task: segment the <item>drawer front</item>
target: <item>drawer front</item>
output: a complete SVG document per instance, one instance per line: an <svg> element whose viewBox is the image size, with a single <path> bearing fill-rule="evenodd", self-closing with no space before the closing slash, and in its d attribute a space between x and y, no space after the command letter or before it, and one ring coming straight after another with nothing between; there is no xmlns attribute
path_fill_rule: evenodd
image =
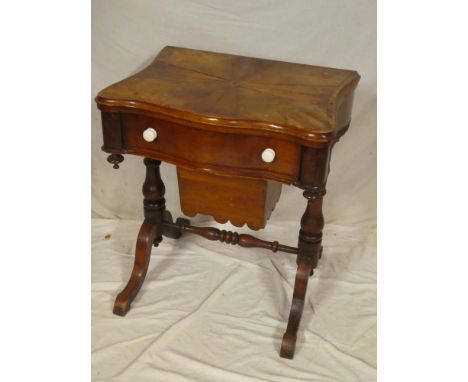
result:
<svg viewBox="0 0 468 382"><path fill-rule="evenodd" d="M263 176L282 181L291 182L296 181L300 159L300 147L292 142L262 136L225 133L195 128L136 114L125 113L121 116L124 146L129 152L149 156L179 165L192 167L207 168L215 171L235 173L247 176Z"/></svg>

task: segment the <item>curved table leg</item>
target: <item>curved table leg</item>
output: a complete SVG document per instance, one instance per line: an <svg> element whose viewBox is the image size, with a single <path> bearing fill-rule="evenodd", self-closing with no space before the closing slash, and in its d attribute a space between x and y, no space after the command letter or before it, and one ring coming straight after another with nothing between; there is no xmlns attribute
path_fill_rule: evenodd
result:
<svg viewBox="0 0 468 382"><path fill-rule="evenodd" d="M322 248L321 244L322 238L322 231L324 224L322 209L323 196L325 193L325 188L314 188L305 191L303 195L308 201L306 210L301 220L301 228L299 234L299 241L297 261L298 266L297 270L290 314L286 331L283 338L280 354L281 357L292 359L294 355L297 333L301 319L305 300L309 276L313 274L313 271L316 267L321 254Z"/></svg>
<svg viewBox="0 0 468 382"><path fill-rule="evenodd" d="M312 258L304 257L298 257L298 266L296 276L292 303L287 328L283 337L280 355L282 357L292 359L294 354L297 334L303 311L309 276L312 269Z"/></svg>
<svg viewBox="0 0 468 382"><path fill-rule="evenodd" d="M153 245L157 246L162 239L162 223L165 212L165 201L164 197L165 189L164 184L161 179L159 168L161 162L149 158L145 158L144 163L146 167L146 177L143 185L144 205L144 211L145 219L140 229L137 239L134 266L129 280L125 288L119 294L116 299L114 304L113 313L120 316L124 316L128 311L132 302L139 291L145 278L150 260L151 250Z"/></svg>
<svg viewBox="0 0 468 382"><path fill-rule="evenodd" d="M157 234L157 225L149 219L145 219L140 229L138 236L136 245L134 266L129 280L126 286L118 295L115 301L114 306L113 313L120 316L124 316L130 308L131 303L136 296L141 287L146 275L150 259L152 246Z"/></svg>

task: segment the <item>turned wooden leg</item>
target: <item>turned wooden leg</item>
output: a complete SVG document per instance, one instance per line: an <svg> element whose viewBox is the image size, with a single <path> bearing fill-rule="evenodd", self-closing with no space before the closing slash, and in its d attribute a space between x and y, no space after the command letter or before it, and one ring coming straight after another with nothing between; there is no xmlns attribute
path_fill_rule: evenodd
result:
<svg viewBox="0 0 468 382"><path fill-rule="evenodd" d="M151 251L153 244L157 245L162 238L162 224L165 207L165 200L164 198L165 188L160 176L159 167L161 162L156 160L145 158L144 163L146 167L146 178L143 185L144 205L144 212L145 218L139 232L136 245L134 266L129 280L124 289L120 292L115 301L114 306L113 313L117 315L124 316L128 311L133 300L136 296L141 287L146 275L149 263Z"/></svg>
<svg viewBox="0 0 468 382"><path fill-rule="evenodd" d="M326 190L319 188L304 191L304 197L308 199L307 208L301 220L301 227L299 237L297 264L298 266L295 281L292 304L286 331L283 337L280 355L281 357L292 359L294 355L298 329L302 315L306 294L309 276L317 265L321 252L322 231L324 224L322 209L323 196Z"/></svg>

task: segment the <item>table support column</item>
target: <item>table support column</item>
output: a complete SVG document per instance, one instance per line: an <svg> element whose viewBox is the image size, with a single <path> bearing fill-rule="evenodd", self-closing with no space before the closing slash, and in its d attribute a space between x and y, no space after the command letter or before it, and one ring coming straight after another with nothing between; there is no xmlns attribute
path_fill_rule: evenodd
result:
<svg viewBox="0 0 468 382"><path fill-rule="evenodd" d="M321 252L322 230L324 226L324 219L322 209L323 197L325 193L325 189L316 187L311 189L304 191L303 195L308 200L306 210L301 220L301 227L299 235L297 262L297 269L292 302L288 323L286 331L283 337L280 355L281 357L292 359L294 354L298 330L303 310L309 277L317 265Z"/></svg>
<svg viewBox="0 0 468 382"><path fill-rule="evenodd" d="M145 218L139 232L136 245L134 266L129 280L124 289L120 292L115 301L114 306L113 313L117 315L124 316L128 311L133 300L136 296L141 287L146 275L150 259L151 251L153 243L156 247L162 239L162 223L165 210L165 187L160 175L160 161L147 158L145 158L144 163L146 167L146 178L142 189L144 197L144 214Z"/></svg>

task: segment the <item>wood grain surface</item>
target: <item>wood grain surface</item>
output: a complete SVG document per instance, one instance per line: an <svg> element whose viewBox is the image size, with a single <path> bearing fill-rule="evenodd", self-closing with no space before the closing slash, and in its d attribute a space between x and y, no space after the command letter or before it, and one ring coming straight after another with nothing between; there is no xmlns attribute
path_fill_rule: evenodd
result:
<svg viewBox="0 0 468 382"><path fill-rule="evenodd" d="M281 194L281 183L259 179L251 179L243 177L227 176L221 176L207 172L188 169L178 166L177 171L179 187L181 209L185 215L192 217L199 213L212 216L220 223L225 223L229 220L233 225L240 227L245 224L254 231L264 228Z"/></svg>
<svg viewBox="0 0 468 382"><path fill-rule="evenodd" d="M151 111L158 114L210 125L263 130L290 135L306 141L329 140L335 131L349 123L353 92L360 78L356 71L345 70L241 56L166 46L148 67L136 74L101 91L96 99L99 105Z"/></svg>

